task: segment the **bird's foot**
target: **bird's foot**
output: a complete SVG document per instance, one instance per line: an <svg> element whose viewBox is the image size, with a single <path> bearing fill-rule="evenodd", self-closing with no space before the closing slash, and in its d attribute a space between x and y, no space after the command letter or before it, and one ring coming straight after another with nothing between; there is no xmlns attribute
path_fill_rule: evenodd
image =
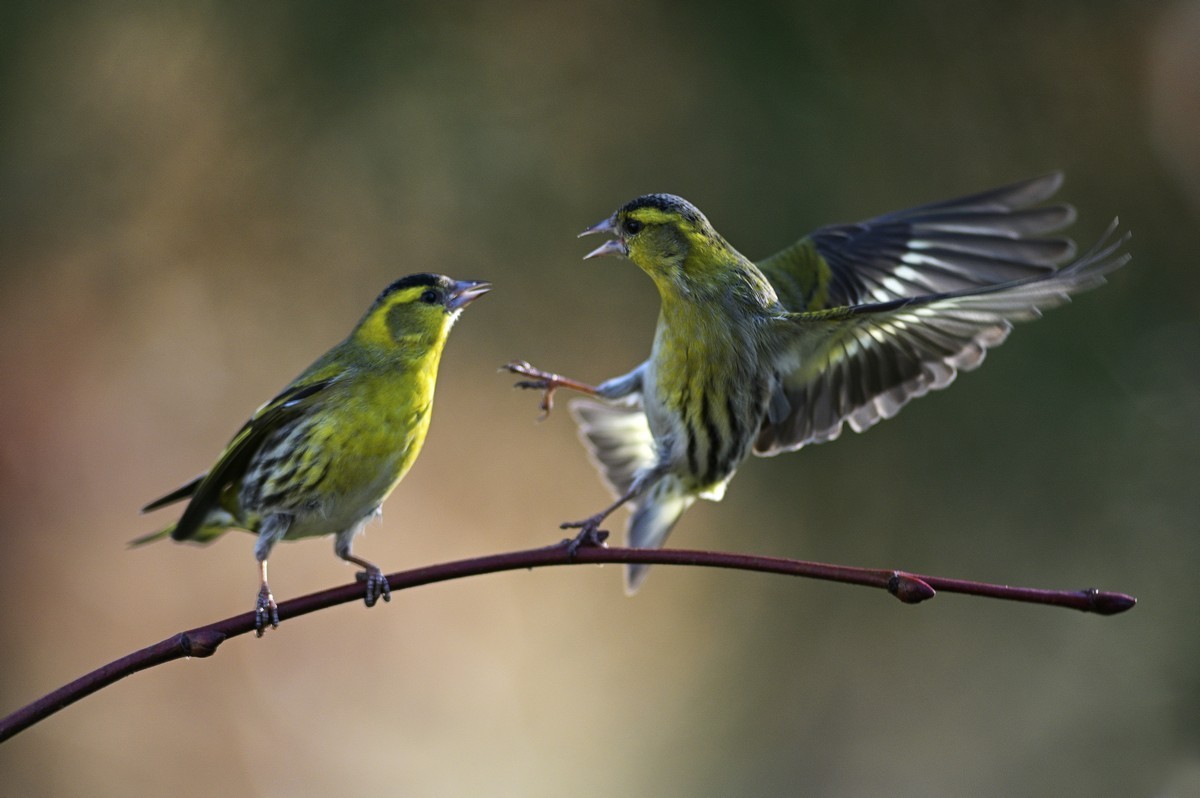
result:
<svg viewBox="0 0 1200 798"><path fill-rule="evenodd" d="M264 636L266 626L269 621L271 628L278 628L280 620L277 605L267 584L263 583L257 597L255 613L255 619L256 637Z"/></svg>
<svg viewBox="0 0 1200 798"><path fill-rule="evenodd" d="M548 417L553 407L553 399L555 391L569 382L555 374L537 369L525 361L512 361L501 368L516 375L529 378L515 382L514 387L524 389L543 391L542 399L539 406L542 412L539 421Z"/></svg>
<svg viewBox="0 0 1200 798"><path fill-rule="evenodd" d="M366 589L364 600L367 607L373 607L381 597L385 602L391 602L390 585L380 569L374 566L370 566L365 570L356 573L356 581L366 582Z"/></svg>
<svg viewBox="0 0 1200 798"><path fill-rule="evenodd" d="M580 548L598 547L603 548L607 547L605 542L610 534L607 530L600 529L600 523L604 520L604 516L594 516L579 522L564 522L559 527L563 529L572 529L577 528L581 531L573 538L563 540L561 545L566 544L568 557L573 559Z"/></svg>

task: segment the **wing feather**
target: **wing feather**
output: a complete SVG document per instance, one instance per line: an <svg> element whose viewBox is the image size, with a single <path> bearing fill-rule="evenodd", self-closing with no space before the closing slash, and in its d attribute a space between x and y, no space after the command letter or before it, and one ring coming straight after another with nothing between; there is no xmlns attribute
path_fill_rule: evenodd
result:
<svg viewBox="0 0 1200 798"><path fill-rule="evenodd" d="M232 439L214 466L206 475L163 499L152 503L147 508L159 507L166 500L188 488L192 489L191 500L171 534L174 540L188 540L200 533L210 512L219 505L222 494L227 486L242 479L250 462L260 446L270 434L285 424L309 411L323 392L339 379L336 375L292 385L261 407Z"/></svg>
<svg viewBox="0 0 1200 798"><path fill-rule="evenodd" d="M794 342L787 361L800 364L782 378L777 389L790 411L786 419L765 419L755 446L755 453L766 456L837 438L845 424L860 432L897 413L909 400L950 385L959 371L971 370L981 364L987 352L1005 341L1014 323L1038 318L1044 310L1066 303L1072 295L1104 284L1105 275L1125 264L1130 256L1120 251L1130 235L1115 236L1116 220L1091 251L1067 267L1008 283L788 315Z"/></svg>
<svg viewBox="0 0 1200 798"><path fill-rule="evenodd" d="M1076 250L1069 238L1043 237L1072 223L1076 213L1066 204L1032 207L1050 198L1061 187L1062 173L1055 173L976 194L883 215L860 223L827 226L757 264L775 288L784 306L792 311L810 311L893 300L1001 284L1052 273L1055 266L1071 258Z"/></svg>
<svg viewBox="0 0 1200 798"><path fill-rule="evenodd" d="M581 438L591 457L614 496L622 496L630 489L638 472L653 466L656 461L656 450L653 436L640 402L628 403L601 403L584 399L571 401L570 410L576 421Z"/></svg>

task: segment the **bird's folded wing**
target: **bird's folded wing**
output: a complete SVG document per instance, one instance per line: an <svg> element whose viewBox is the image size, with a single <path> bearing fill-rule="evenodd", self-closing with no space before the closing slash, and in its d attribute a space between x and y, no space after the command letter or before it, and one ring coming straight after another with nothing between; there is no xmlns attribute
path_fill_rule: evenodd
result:
<svg viewBox="0 0 1200 798"><path fill-rule="evenodd" d="M980 365L988 349L1004 342L1014 322L1037 318L1043 310L1063 304L1074 294L1103 284L1105 275L1124 264L1130 256L1120 252L1129 234L1114 238L1116 220L1105 235L1086 255L1063 269L1004 284L785 316L792 342L773 404L784 409L765 420L755 445L756 454L769 455L837 438L846 422L858 432L896 414L910 399L949 385L959 370L968 370Z"/></svg>
<svg viewBox="0 0 1200 798"><path fill-rule="evenodd" d="M1075 218L1074 208L1063 204L1036 206L1054 195L1063 181L1059 172L976 194L888 214L859 223L827 226L757 264L775 288L783 305L791 311L810 311L995 285L1045 274L1074 254L1074 244L1067 238L1042 236L1069 225Z"/></svg>
<svg viewBox="0 0 1200 798"><path fill-rule="evenodd" d="M204 476L168 496L178 496L185 488L192 488L191 500L171 535L174 540L190 539L202 526L209 511L218 504L221 494L227 485L241 479L256 451L269 435L291 420L310 411L323 391L338 380L337 374L292 385L262 406L232 439L212 469ZM162 499L147 507L162 506Z"/></svg>

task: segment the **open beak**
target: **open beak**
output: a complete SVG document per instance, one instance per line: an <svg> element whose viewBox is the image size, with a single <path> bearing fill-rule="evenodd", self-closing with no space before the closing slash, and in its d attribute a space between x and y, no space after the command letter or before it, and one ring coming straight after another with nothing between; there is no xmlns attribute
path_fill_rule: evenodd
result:
<svg viewBox="0 0 1200 798"><path fill-rule="evenodd" d="M463 308L479 297L491 290L492 284L486 281L456 281L453 288L448 297L446 304L447 310L453 312Z"/></svg>
<svg viewBox="0 0 1200 798"><path fill-rule="evenodd" d="M605 242L594 250L584 256L584 260L602 256L613 255L628 256L628 250L624 242L617 238ZM584 230L578 237L601 233L616 234L615 215Z"/></svg>

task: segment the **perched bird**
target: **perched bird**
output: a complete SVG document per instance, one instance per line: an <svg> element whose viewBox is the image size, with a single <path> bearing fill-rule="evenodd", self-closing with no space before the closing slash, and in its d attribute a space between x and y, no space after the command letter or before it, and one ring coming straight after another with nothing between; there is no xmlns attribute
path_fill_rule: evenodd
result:
<svg viewBox="0 0 1200 798"><path fill-rule="evenodd" d="M681 514L698 499L720 500L737 468L751 452L764 457L837 438L846 424L858 433L897 413L909 400L949 385L959 371L978 367L988 349L1005 341L1013 322L1035 319L1043 310L1068 302L1070 295L1098 286L1129 257L1119 252L1129 234L1113 240L1117 221L1087 254L1060 270L1055 267L1075 254L1071 240L1044 236L1074 221L1074 209L1065 205L1042 205L1061 185L1058 173L982 193L889 214L855 224L826 226L757 264L735 250L692 203L669 194L639 196L582 233L613 236L584 258L612 255L628 258L650 276L660 293L661 309L649 359L626 374L592 386L513 361L506 368L526 378L516 386L544 391L541 409L548 414L555 389L570 388L613 402L575 401L571 407L586 446L617 500L594 516L562 526L582 530L572 545L600 542L599 525L618 507L629 504L628 544L633 547L661 547ZM626 592L636 592L649 566L632 564L626 570Z"/></svg>
<svg viewBox="0 0 1200 798"><path fill-rule="evenodd" d="M176 541L210 542L232 527L255 533L261 584L256 604L256 629L261 637L267 622L278 627L278 611L267 581L267 560L273 546L280 540L333 535L336 556L365 569L357 576L366 582L365 604L372 607L379 597L390 601L389 585L377 566L350 553L353 540L416 461L428 431L439 362L449 331L463 308L492 287L485 281L455 281L443 275L416 274L395 281L380 294L348 337L323 355L273 399L260 407L232 439L209 472L142 508L145 513L188 498L189 503L177 523L131 542L134 546L169 536Z"/></svg>

